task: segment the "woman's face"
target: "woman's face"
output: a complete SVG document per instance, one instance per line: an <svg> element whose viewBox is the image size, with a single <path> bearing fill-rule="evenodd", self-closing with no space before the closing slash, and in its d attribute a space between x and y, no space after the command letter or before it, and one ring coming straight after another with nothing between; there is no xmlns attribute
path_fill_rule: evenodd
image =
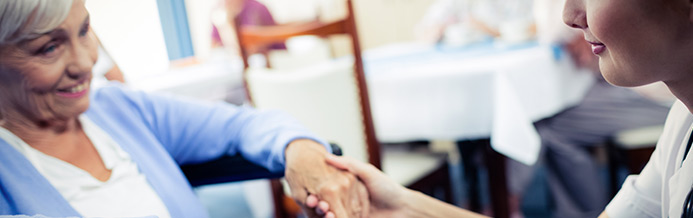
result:
<svg viewBox="0 0 693 218"><path fill-rule="evenodd" d="M599 67L605 79L613 84L621 86L638 86L658 81L679 80L687 76L691 55L691 39L690 4L688 0L567 0L564 10L564 22L570 26L583 30L585 39L592 45L592 50L599 58Z"/></svg>
<svg viewBox="0 0 693 218"><path fill-rule="evenodd" d="M27 40L16 44L0 47L0 95L3 105L3 109L20 113L33 121L67 120L75 117L87 110L89 103L88 94L92 67L97 58L97 50L96 41L90 31L89 16L84 6L83 0L75 0L66 19L55 29L34 39Z"/></svg>

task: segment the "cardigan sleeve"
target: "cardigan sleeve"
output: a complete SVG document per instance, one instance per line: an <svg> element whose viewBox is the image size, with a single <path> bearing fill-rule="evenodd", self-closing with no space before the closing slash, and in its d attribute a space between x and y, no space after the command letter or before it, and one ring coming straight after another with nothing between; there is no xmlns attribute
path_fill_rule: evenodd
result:
<svg viewBox="0 0 693 218"><path fill-rule="evenodd" d="M315 136L295 119L280 111L262 111L247 107L241 107L221 102L206 102L129 90L118 87L107 87L105 91L113 91L127 100L121 106L132 107L142 118L146 125L179 165L191 163L199 163L215 159L225 154L230 155L240 154L250 161L265 167L272 171L283 171L285 162L284 151L289 143L297 139L310 139L320 143L331 153L331 148L325 141Z"/></svg>

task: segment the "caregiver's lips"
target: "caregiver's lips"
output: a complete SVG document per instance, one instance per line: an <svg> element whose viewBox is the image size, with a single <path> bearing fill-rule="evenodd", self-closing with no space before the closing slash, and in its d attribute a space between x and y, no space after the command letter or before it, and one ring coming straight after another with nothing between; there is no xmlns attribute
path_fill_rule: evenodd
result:
<svg viewBox="0 0 693 218"><path fill-rule="evenodd" d="M591 45L592 48L592 52L596 55L598 55L606 50L606 46L602 43L590 41L588 41Z"/></svg>

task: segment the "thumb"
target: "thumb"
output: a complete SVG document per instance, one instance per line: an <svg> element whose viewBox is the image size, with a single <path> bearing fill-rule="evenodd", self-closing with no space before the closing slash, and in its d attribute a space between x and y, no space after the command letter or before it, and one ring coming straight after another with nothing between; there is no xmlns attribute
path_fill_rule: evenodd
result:
<svg viewBox="0 0 693 218"><path fill-rule="evenodd" d="M332 155L328 155L326 158L326 162L331 165L339 169L348 171L352 173L358 177L363 181L367 183L375 176L377 176L380 171L376 168L369 164L361 162L349 157L343 157Z"/></svg>
<svg viewBox="0 0 693 218"><path fill-rule="evenodd" d="M348 171L351 167L352 163L350 161L343 157L337 156L333 154L328 154L326 157L326 162L330 165L341 170Z"/></svg>

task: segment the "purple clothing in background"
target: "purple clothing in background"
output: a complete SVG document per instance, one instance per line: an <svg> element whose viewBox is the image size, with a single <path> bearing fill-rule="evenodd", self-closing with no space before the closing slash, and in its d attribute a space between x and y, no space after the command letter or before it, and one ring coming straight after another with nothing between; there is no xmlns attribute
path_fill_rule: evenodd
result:
<svg viewBox="0 0 693 218"><path fill-rule="evenodd" d="M255 0L244 0L243 4L243 8L236 18L240 20L240 26L269 26L276 25L276 23L267 7L261 3ZM219 43L219 44L223 45L223 42L216 26L213 26L212 35L212 40ZM287 49L284 43L277 43L268 47L269 50Z"/></svg>

